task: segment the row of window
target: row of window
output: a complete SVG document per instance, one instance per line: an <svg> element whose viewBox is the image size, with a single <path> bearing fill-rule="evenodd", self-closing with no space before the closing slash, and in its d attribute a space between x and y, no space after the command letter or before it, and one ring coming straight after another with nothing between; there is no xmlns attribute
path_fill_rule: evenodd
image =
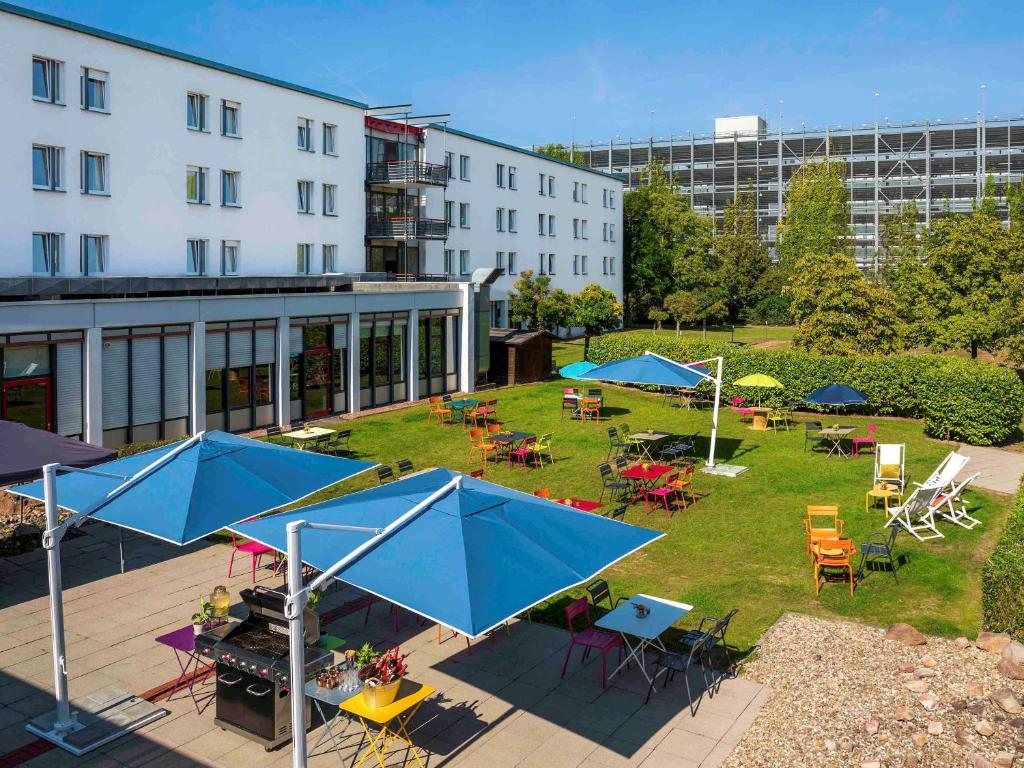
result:
<svg viewBox="0 0 1024 768"><path fill-rule="evenodd" d="M459 171L459 179L465 181L470 181L470 157L467 155L459 155L458 165ZM445 152L445 162L447 169L449 179L455 178L454 172L455 166L455 155L451 152Z"/></svg>
<svg viewBox="0 0 1024 768"><path fill-rule="evenodd" d="M315 274L315 247L313 243L297 243L296 248L296 270L298 274ZM322 244L321 249L320 271L325 274L338 272L338 246L334 244Z"/></svg>
<svg viewBox="0 0 1024 768"><path fill-rule="evenodd" d="M513 251L496 251L495 267L503 270L508 275L518 275L518 253ZM550 253L540 253L538 261L538 271L540 275L556 275L556 254ZM573 257L573 275L589 275L588 255L576 253ZM471 270L470 250L458 250L458 274L463 275L470 274ZM447 248L444 252L444 270L446 274L455 274L455 250ZM602 274L607 275L615 275L615 256L604 256L602 266Z"/></svg>
<svg viewBox="0 0 1024 768"><path fill-rule="evenodd" d="M191 131L210 133L209 119L209 96L194 92L187 92L186 97L186 127ZM240 103L221 98L219 115L220 131L222 136L230 138L241 138L241 107Z"/></svg>
<svg viewBox="0 0 1024 768"><path fill-rule="evenodd" d="M517 209L496 208L495 224L497 232L517 233ZM538 235L556 237L556 217L552 214L538 213ZM573 239L588 239L587 228L589 223L586 219L573 218ZM458 227L465 229L470 229L470 203L459 203ZM455 227L455 201L445 201L445 217L449 227ZM603 242L615 242L615 229L613 223L603 223Z"/></svg>
<svg viewBox="0 0 1024 768"><path fill-rule="evenodd" d="M34 232L32 236L32 251L33 273L52 276L62 274L65 268L65 240L64 233L50 232ZM79 270L82 275L90 275L103 274L107 269L108 236L96 234L82 234L79 239Z"/></svg>
<svg viewBox="0 0 1024 768"><path fill-rule="evenodd" d="M517 168L500 163L496 163L496 187L501 188L507 188L511 190L517 190ZM538 173L539 186L538 191L541 196L556 197L556 182L555 177L544 173ZM572 199L577 203L588 204L588 183L574 181ZM460 180L470 181L470 158L466 155L459 155L458 167ZM615 208L615 191L605 188L602 191L602 205L606 208ZM449 178L454 178L455 154L451 152L445 152Z"/></svg>
<svg viewBox="0 0 1024 768"><path fill-rule="evenodd" d="M65 62L35 55L32 60L32 96L34 100L63 106L65 102L64 74ZM80 71L80 105L83 110L104 113L109 113L108 72L83 66Z"/></svg>
<svg viewBox="0 0 1024 768"><path fill-rule="evenodd" d="M37 190L65 192L64 169L64 147L35 144L32 147L32 187ZM109 195L109 156L105 154L86 150L80 151L80 190L82 194Z"/></svg>

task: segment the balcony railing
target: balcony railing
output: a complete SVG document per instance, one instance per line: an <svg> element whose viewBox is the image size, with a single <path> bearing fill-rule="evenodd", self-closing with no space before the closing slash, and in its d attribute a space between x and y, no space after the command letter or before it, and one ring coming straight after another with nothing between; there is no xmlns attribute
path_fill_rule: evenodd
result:
<svg viewBox="0 0 1024 768"><path fill-rule="evenodd" d="M366 171L366 181L372 184L419 184L447 186L448 178L448 170L446 165L407 160L385 162L368 163Z"/></svg>
<svg viewBox="0 0 1024 768"><path fill-rule="evenodd" d="M366 232L369 239L406 240L446 240L448 232L448 225L444 219L432 219L416 217L388 216L371 216L367 218Z"/></svg>

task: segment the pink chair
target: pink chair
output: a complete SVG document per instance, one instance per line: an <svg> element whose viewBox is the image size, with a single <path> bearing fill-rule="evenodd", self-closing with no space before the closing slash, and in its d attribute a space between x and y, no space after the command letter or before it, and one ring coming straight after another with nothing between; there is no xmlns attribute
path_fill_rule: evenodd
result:
<svg viewBox="0 0 1024 768"><path fill-rule="evenodd" d="M579 646L584 649L581 662L585 661L593 648L602 652L602 687L606 687L607 679L607 655L610 650L617 647L619 660L621 663L623 643L620 635L593 628L589 612L589 603L587 597L582 597L569 604L565 609L565 614L570 635L570 643L560 676L564 678L568 663L574 647ZM585 616L585 627L577 632L574 626L574 620L581 615Z"/></svg>
<svg viewBox="0 0 1024 768"><path fill-rule="evenodd" d="M524 470L528 469L528 464L531 460L535 460L537 455L534 447L538 438L534 436L529 436L524 439L521 447L508 452L508 463L510 467L513 460L522 465Z"/></svg>
<svg viewBox="0 0 1024 768"><path fill-rule="evenodd" d="M672 514L670 502L674 500L678 494L678 490L673 485L679 478L679 472L675 472L669 474L666 478L663 485L646 491L644 495L645 505L645 513L650 513L650 502L653 500L656 506L660 504L664 505L667 516L671 518Z"/></svg>
<svg viewBox="0 0 1024 768"><path fill-rule="evenodd" d="M754 413L751 409L743 407L746 401L746 397L733 397L730 401L731 410L736 414L738 420L741 421L745 418L753 418Z"/></svg>
<svg viewBox="0 0 1024 768"><path fill-rule="evenodd" d="M737 396L730 399L730 405L734 407L734 408L742 406L746 401L745 397Z"/></svg>
<svg viewBox="0 0 1024 768"><path fill-rule="evenodd" d="M854 456L859 455L859 450L861 446L870 446L873 451L877 448L877 427L875 423L870 423L867 428L869 433L869 437L854 437L851 441L851 451Z"/></svg>
<svg viewBox="0 0 1024 768"><path fill-rule="evenodd" d="M227 576L231 577L235 556L240 552L249 554L251 558L252 578L253 583L255 583L255 572L260 559L263 555L272 553L274 558L274 573L277 574L278 568L278 554L276 549L254 541L249 541L239 544L239 540L234 531L230 531L232 540L233 550L230 561ZM252 517L242 521L245 522L256 518Z"/></svg>

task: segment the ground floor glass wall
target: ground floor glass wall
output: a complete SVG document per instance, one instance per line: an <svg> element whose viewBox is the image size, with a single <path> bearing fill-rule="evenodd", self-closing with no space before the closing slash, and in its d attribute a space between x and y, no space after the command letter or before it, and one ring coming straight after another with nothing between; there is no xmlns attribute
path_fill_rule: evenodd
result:
<svg viewBox="0 0 1024 768"><path fill-rule="evenodd" d="M406 362L408 313L404 312L364 314L360 316L360 345L359 354L360 376L360 407L366 409L406 400L408 396L406 384L407 366Z"/></svg>
<svg viewBox="0 0 1024 768"><path fill-rule="evenodd" d="M224 323L208 323L206 327L206 370L205 374L206 404L206 428L237 432L274 424L276 339L276 323L273 319Z"/></svg>
<svg viewBox="0 0 1024 768"><path fill-rule="evenodd" d="M367 247L367 272L385 272L391 274L418 274L423 272L419 246L418 242L373 245Z"/></svg>
<svg viewBox="0 0 1024 768"><path fill-rule="evenodd" d="M0 335L0 418L80 439L83 429L83 335L81 331L30 334Z"/></svg>
<svg viewBox="0 0 1024 768"><path fill-rule="evenodd" d="M294 422L317 418L347 411L348 335L348 315L292 318L290 332L290 418Z"/></svg>
<svg viewBox="0 0 1024 768"><path fill-rule="evenodd" d="M460 355L459 312L455 310L420 311L418 332L419 396L423 397L457 391L459 387L458 374Z"/></svg>

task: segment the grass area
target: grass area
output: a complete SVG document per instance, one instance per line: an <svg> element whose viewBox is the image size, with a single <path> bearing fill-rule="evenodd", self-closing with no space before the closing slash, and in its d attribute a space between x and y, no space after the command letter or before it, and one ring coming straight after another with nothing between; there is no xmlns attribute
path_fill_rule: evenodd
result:
<svg viewBox="0 0 1024 768"><path fill-rule="evenodd" d="M804 451L803 425L787 433L755 433L723 410L719 433L719 459L750 466L738 479L696 475L697 503L668 519L663 512L644 513L643 504L631 507L626 522L664 531L667 536L609 570L606 575L616 596L645 592L694 604L693 620L738 606L734 639L741 646L751 645L782 612L790 610L835 617L846 617L880 625L907 620L927 633L975 635L980 623L980 569L1007 517L1009 500L977 492L969 494L970 506L984 524L971 532L945 523L943 540L921 543L902 536L898 547L910 560L900 571L898 586L888 573L871 573L852 599L844 586L831 584L815 596L811 568L804 549L803 508L808 503L838 503L849 534L857 543L885 522L883 510L865 511L865 491L871 487L873 464L870 456L844 460ZM488 464L486 479L528 492L548 486L554 495L598 499L601 487L596 467L606 457L606 426L627 422L636 430L653 427L676 433L701 432L698 449L705 457L712 414L664 406L660 397L631 389L605 387L609 418L599 424L560 420L561 379L496 391L499 415L506 427L540 433L553 430L556 464L540 470L507 469L505 465ZM411 457L417 468L444 466L466 471L479 465L470 459L468 440L461 426L427 426L425 404L345 423L353 429L352 445L357 457L392 463ZM951 448L923 437L920 422L873 418L883 442L906 442L908 478L921 480ZM562 624L559 600L539 613L551 623ZM366 474L342 486L340 493L376 483ZM868 418L842 417L864 434ZM572 345L559 344L559 355L572 353Z"/></svg>

